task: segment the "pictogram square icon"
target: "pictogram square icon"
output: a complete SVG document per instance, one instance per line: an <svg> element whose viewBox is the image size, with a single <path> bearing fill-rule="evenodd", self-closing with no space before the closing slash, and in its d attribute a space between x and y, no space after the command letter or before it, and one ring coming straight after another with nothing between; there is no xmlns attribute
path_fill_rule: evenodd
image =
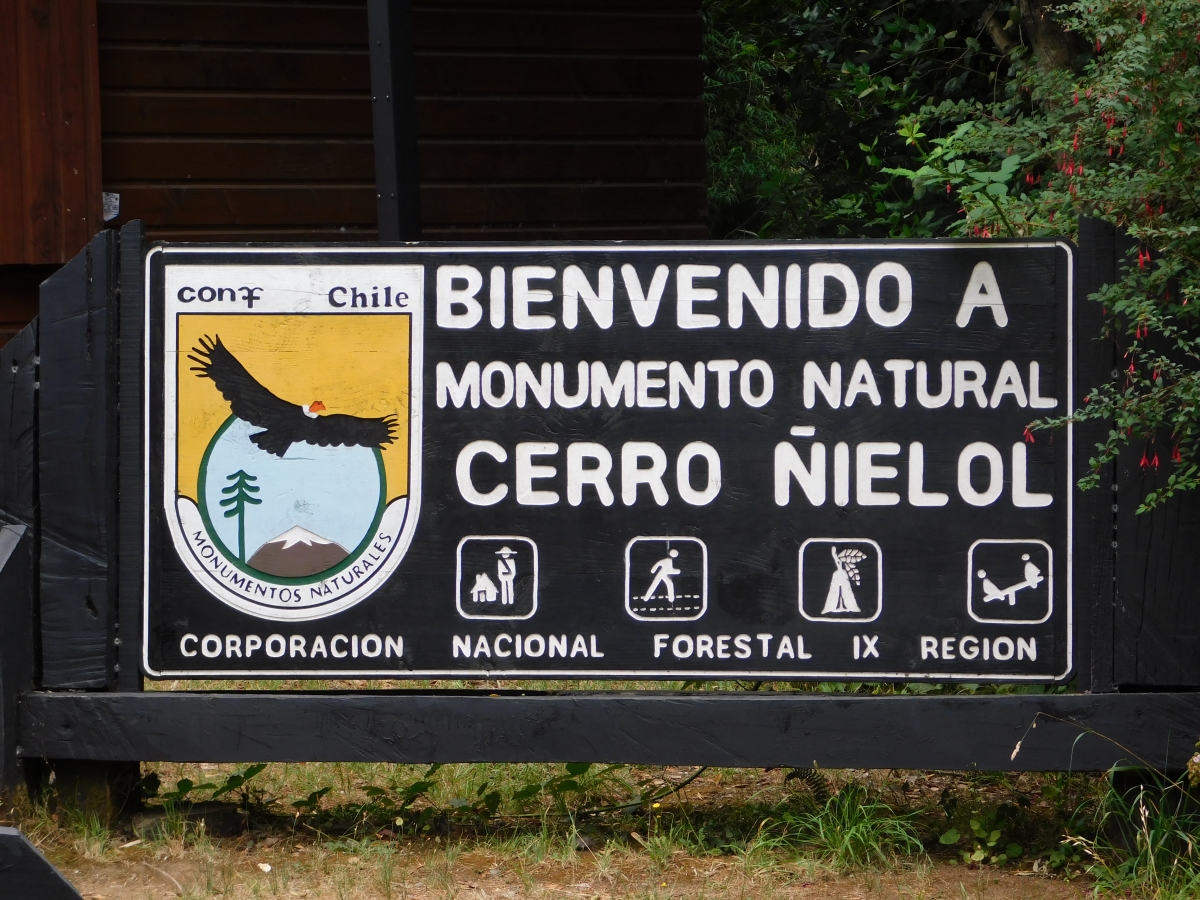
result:
<svg viewBox="0 0 1200 900"><path fill-rule="evenodd" d="M845 622L860 623L873 621L880 616L883 598L882 550L874 540L862 538L814 538L804 541L799 550L799 609L805 619L820 622Z"/></svg>
<svg viewBox="0 0 1200 900"><path fill-rule="evenodd" d="M695 537L672 536L638 536L626 545L625 605L629 615L635 619L647 621L659 620L694 621L703 616L707 608L707 548L703 541Z"/></svg>
<svg viewBox="0 0 1200 900"><path fill-rule="evenodd" d="M1053 551L1049 544L1037 539L984 539L976 541L969 547L967 565L967 588L968 612L973 620L987 624L1032 625L1047 622L1053 611Z"/></svg>
<svg viewBox="0 0 1200 900"><path fill-rule="evenodd" d="M456 572L456 603L459 614L465 618L490 620L505 619L523 620L532 617L537 610L538 594L538 554L536 544L528 538L518 536L489 535L464 537L458 545Z"/></svg>

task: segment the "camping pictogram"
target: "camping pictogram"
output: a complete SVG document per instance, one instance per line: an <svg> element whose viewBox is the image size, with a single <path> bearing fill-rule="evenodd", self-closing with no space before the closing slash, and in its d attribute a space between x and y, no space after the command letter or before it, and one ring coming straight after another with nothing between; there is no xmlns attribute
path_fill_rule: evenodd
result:
<svg viewBox="0 0 1200 900"><path fill-rule="evenodd" d="M801 546L799 554L799 604L801 613L807 620L830 622L869 622L878 617L882 606L882 551L875 541L868 539L852 539L819 538L806 540Z"/></svg>
<svg viewBox="0 0 1200 900"><path fill-rule="evenodd" d="M707 548L700 539L688 537L636 537L626 546L626 610L636 619L696 620L707 610Z"/></svg>
<svg viewBox="0 0 1200 900"><path fill-rule="evenodd" d="M170 338L165 438L166 502L173 542L194 577L213 595L237 609L270 620L314 619L342 610L368 596L386 580L405 553L415 527L419 489L419 433L412 426L413 405L419 402L419 311L327 315L280 308L259 313L258 309L212 313L179 308L166 330ZM284 294L276 305L312 308L302 293L297 299Z"/></svg>
<svg viewBox="0 0 1200 900"><path fill-rule="evenodd" d="M1040 540L989 539L977 541L968 550L968 610L972 618L979 622L1010 624L1037 624L1049 618L1053 607L1052 549Z"/></svg>
<svg viewBox="0 0 1200 900"><path fill-rule="evenodd" d="M830 583L824 606L821 611L823 615L862 612L853 591L853 585L861 585L862 578L858 568L858 563L868 558L868 554L864 551L853 548L839 550L836 545L831 545L830 550L835 568L830 579Z"/></svg>
<svg viewBox="0 0 1200 900"><path fill-rule="evenodd" d="M527 619L533 615L537 607L538 557L536 544L528 538L513 536L469 536L460 541L457 554L457 570L456 601L459 614L468 619Z"/></svg>

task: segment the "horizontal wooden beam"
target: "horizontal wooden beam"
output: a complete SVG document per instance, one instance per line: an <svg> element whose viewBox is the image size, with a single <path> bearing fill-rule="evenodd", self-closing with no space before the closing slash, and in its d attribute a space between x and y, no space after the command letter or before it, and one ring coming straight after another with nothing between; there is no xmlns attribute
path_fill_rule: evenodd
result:
<svg viewBox="0 0 1200 900"><path fill-rule="evenodd" d="M350 693L163 692L137 693L26 693L21 700L18 752L23 756L66 759L216 762L384 761L397 763L582 761L743 767L800 766L966 770L1099 771L1119 764L1181 769L1200 734L1200 693L919 697L876 697L799 693L564 693L393 691Z"/></svg>

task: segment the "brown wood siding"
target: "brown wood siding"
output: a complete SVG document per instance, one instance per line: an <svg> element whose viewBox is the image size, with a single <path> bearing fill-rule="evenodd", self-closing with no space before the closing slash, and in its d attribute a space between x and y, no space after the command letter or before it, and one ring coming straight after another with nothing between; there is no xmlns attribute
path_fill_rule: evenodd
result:
<svg viewBox="0 0 1200 900"><path fill-rule="evenodd" d="M550 2L545 0L417 0L413 10L423 231L426 239L643 238L706 236L699 21L697 0ZM355 0L297 4L99 0L104 189L121 193L121 220L144 218L152 238L176 240L370 240L375 238L374 165L365 2Z"/></svg>
<svg viewBox="0 0 1200 900"><path fill-rule="evenodd" d="M99 100L96 76L95 0L6 0L0 4L0 265L58 265L73 257L102 225L101 217ZM29 275L8 270L0 281L6 295Z"/></svg>
<svg viewBox="0 0 1200 900"><path fill-rule="evenodd" d="M427 239L611 238L648 239L706 237L700 17L698 0L555 2L551 0L414 0L413 13L424 234Z"/></svg>
<svg viewBox="0 0 1200 900"><path fill-rule="evenodd" d="M151 240L371 240L375 238L374 173L365 6L362 0L326 0L316 3L195 2L98 0L99 48L105 189L121 194L119 224L137 217L145 220Z"/></svg>

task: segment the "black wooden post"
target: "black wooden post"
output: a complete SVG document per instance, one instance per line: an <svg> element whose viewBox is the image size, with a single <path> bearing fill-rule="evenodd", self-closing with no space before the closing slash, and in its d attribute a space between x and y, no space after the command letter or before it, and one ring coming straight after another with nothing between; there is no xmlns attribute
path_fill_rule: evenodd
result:
<svg viewBox="0 0 1200 900"><path fill-rule="evenodd" d="M140 651L143 571L143 452L142 417L143 391L142 364L144 329L144 278L143 259L145 228L142 220L133 220L121 229L120 235L118 400L120 409L118 460L118 478L120 505L118 513L118 595L117 665L116 682L121 691L141 691Z"/></svg>
<svg viewBox="0 0 1200 900"><path fill-rule="evenodd" d="M419 241L421 233L411 6L409 0L368 0L368 18L379 241Z"/></svg>
<svg viewBox="0 0 1200 900"><path fill-rule="evenodd" d="M35 320L0 350L0 530L0 788L11 788L21 782L22 773L17 754L18 695L35 685L36 655L35 627L36 563L32 550L35 543L36 430L37 324Z"/></svg>
<svg viewBox="0 0 1200 900"><path fill-rule="evenodd" d="M106 230L42 285L39 306L36 428L38 603L41 657L40 684L45 689L114 690L118 685L118 524L118 285L119 265L117 233ZM108 822L130 804L139 775L139 763L120 760L94 762L44 755L55 776L55 792L66 804L86 809ZM35 792L46 785L44 766L37 777L27 779Z"/></svg>
<svg viewBox="0 0 1200 900"><path fill-rule="evenodd" d="M1173 469L1171 435L1166 431L1155 438L1126 448L1115 465L1105 467L1102 489L1081 495L1077 531L1077 595L1085 599L1080 634L1089 666L1080 668L1080 686L1095 691L1151 686L1158 689L1196 689L1200 684L1200 558L1193 550L1200 537L1200 500L1192 493L1180 495L1150 513L1137 513L1147 491L1162 488ZM1129 236L1102 220L1085 218L1080 221L1077 299L1078 380L1081 396L1091 388L1120 377L1124 360L1115 342L1099 338L1104 314L1101 304L1086 297L1121 278L1134 243ZM1077 466L1082 473L1096 443L1107 437L1108 423L1081 426L1077 433Z"/></svg>
<svg viewBox="0 0 1200 900"><path fill-rule="evenodd" d="M116 514L116 418L113 365L115 334L110 325L110 299L115 292L118 268L116 232L104 231L41 286L39 310L38 501L41 509L39 534L42 685L48 688L115 688L115 558L114 529Z"/></svg>
<svg viewBox="0 0 1200 900"><path fill-rule="evenodd" d="M1080 619L1076 631L1080 643L1077 672L1078 686L1083 691L1101 692L1114 690L1113 651L1115 641L1114 594L1116 552L1115 515L1117 499L1113 468L1110 464L1101 472L1101 484L1093 490L1077 493L1076 506L1074 585ZM1115 372L1115 344L1101 337L1104 321L1103 307L1088 297L1118 278L1117 231L1105 221L1086 217L1080 219L1074 298L1076 306L1076 409L1090 390L1113 379ZM1078 477L1087 472L1097 443L1106 439L1109 423L1086 422L1075 426L1075 471Z"/></svg>

